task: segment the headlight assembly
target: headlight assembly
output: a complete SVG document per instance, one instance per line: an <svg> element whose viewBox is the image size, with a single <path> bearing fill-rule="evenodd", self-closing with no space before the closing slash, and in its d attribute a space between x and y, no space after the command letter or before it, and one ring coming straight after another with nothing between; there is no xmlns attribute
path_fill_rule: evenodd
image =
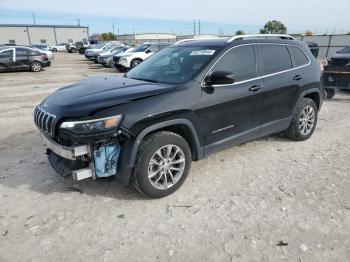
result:
<svg viewBox="0 0 350 262"><path fill-rule="evenodd" d="M114 129L119 125L121 121L123 116L122 115L118 115L116 116L103 118L83 121L70 121L64 122L60 125L60 129L68 130L73 133L80 135L85 135L108 131Z"/></svg>

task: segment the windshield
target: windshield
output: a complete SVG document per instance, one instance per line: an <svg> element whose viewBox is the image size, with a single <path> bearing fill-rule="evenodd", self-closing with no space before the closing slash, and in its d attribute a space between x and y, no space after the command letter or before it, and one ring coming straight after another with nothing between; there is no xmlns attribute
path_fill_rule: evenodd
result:
<svg viewBox="0 0 350 262"><path fill-rule="evenodd" d="M126 77L130 78L159 83L178 84L184 83L191 80L204 69L204 68L216 55L219 51L217 47L177 47L175 46L164 49L150 57L126 74Z"/></svg>
<svg viewBox="0 0 350 262"><path fill-rule="evenodd" d="M350 54L350 47L346 47L339 52L342 54Z"/></svg>
<svg viewBox="0 0 350 262"><path fill-rule="evenodd" d="M144 44L140 46L135 48L133 51L134 52L143 52L152 45L148 44Z"/></svg>

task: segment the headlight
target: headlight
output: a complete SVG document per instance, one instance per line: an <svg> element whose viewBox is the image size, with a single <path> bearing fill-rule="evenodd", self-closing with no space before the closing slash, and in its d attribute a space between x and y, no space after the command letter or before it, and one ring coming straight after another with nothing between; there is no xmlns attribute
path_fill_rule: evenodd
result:
<svg viewBox="0 0 350 262"><path fill-rule="evenodd" d="M127 58L121 58L119 62L121 64L127 64Z"/></svg>
<svg viewBox="0 0 350 262"><path fill-rule="evenodd" d="M60 129L63 129L71 131L73 133L80 135L84 135L96 133L103 132L111 130L115 128L119 125L121 121L123 116L122 115L118 115L116 116L98 119L82 121L70 121L64 122L60 125Z"/></svg>

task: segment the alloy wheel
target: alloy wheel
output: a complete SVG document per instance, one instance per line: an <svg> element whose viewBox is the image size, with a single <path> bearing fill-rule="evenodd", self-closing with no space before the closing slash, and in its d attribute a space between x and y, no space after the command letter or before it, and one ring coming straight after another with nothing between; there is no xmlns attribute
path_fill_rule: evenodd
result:
<svg viewBox="0 0 350 262"><path fill-rule="evenodd" d="M41 71L41 67L42 68L40 63L33 63L32 66L32 70L36 72L37 72Z"/></svg>
<svg viewBox="0 0 350 262"><path fill-rule="evenodd" d="M181 148L175 145L169 144L162 147L155 152L151 158L148 167L148 179L152 186L159 190L163 190L168 189L175 185L181 178L184 173L186 161L184 152Z"/></svg>
<svg viewBox="0 0 350 262"><path fill-rule="evenodd" d="M306 106L303 110L300 116L299 123L299 129L302 135L307 136L313 129L315 122L315 111L313 107L311 106Z"/></svg>

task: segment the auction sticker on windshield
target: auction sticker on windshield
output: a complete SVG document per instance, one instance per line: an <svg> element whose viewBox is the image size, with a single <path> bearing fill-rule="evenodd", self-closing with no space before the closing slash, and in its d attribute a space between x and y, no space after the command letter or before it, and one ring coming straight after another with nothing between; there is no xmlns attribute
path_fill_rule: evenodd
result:
<svg viewBox="0 0 350 262"><path fill-rule="evenodd" d="M194 56L210 56L214 54L216 50L213 50L208 49L204 50L200 50L192 51L193 52L189 55Z"/></svg>

